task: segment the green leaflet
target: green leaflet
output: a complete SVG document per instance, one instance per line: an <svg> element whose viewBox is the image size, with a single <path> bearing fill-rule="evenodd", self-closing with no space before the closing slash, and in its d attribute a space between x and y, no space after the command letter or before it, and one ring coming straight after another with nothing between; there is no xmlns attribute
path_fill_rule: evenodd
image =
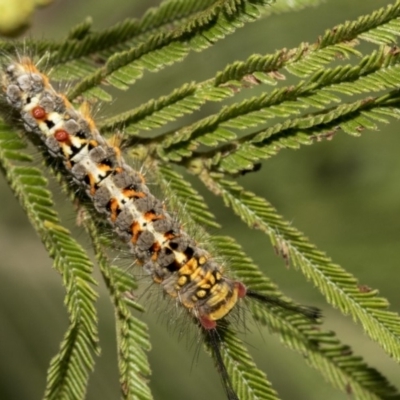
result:
<svg viewBox="0 0 400 400"><path fill-rule="evenodd" d="M316 369L334 386L345 392L350 388L356 397L362 399L389 399L400 398L396 389L376 370L368 366L360 357L353 354L349 346L342 344L333 332L323 330L320 326L316 325L300 315L286 312L277 308L270 308L253 301L246 303L254 318L262 324L268 326L272 332L278 334L280 339L283 344L303 355L309 365ZM213 235L210 239L217 253L229 260L229 266L236 277L246 284L249 288L253 288L260 292L279 297L284 296L271 281L263 275L255 264L232 238Z"/></svg>
<svg viewBox="0 0 400 400"><path fill-rule="evenodd" d="M240 399L254 399L277 400L277 395L264 373L257 368L241 342L236 335L231 329L227 328L224 332L224 336L221 351L224 362L228 371L231 382L233 387ZM179 209L186 206L187 196L177 193L174 188L182 186L185 188L190 187L181 176L172 172L169 168L163 167L157 171L157 180L164 192L168 193L170 198L174 198L173 207ZM207 241L208 236L203 230L201 225L193 227L193 221L199 221L204 211L191 207L189 213L184 215L183 219L188 227L196 231L196 236L201 238L206 247L210 247L210 251L214 251L214 254L218 255L215 244L219 243L219 238L215 238L215 242ZM190 189L192 196L199 196L192 187ZM173 176L173 185L169 185L171 173ZM225 256L222 252L218 256Z"/></svg>
<svg viewBox="0 0 400 400"><path fill-rule="evenodd" d="M218 191L223 198L226 205L232 208L237 215L247 224L251 227L256 227L268 235L273 246L285 256L296 268L300 269L307 278L311 280L326 298L328 302L337 307L345 314L350 314L354 319L362 324L365 331L373 340L377 341L388 354L398 360L400 359L400 318L396 313L387 311L388 303L386 299L377 296L377 290L364 291L359 286L356 278L339 266L335 264L321 252L308 242L302 234L281 218L267 201L251 193L244 190L236 183L224 180L213 181L214 190Z"/></svg>
<svg viewBox="0 0 400 400"><path fill-rule="evenodd" d="M99 233L93 219L88 212L83 222L91 237L99 266L104 280L110 293L110 297L114 306L117 331L117 341L119 362L120 380L121 391L124 398L129 399L151 400L153 398L147 383L148 376L150 375L150 368L146 354L151 348L147 326L131 314L131 308L143 311L143 308L128 295L137 286L131 273L111 265L111 262L107 254L105 246L101 242L101 232Z"/></svg>
<svg viewBox="0 0 400 400"><path fill-rule="evenodd" d="M10 185L21 204L26 211L28 217L54 261L54 267L61 273L67 293L65 300L70 320L70 325L61 345L60 351L53 359L49 368L45 399L65 399L69 398L84 399L90 370L94 367L93 354L98 354L97 315L94 304L97 298L97 294L92 287L96 283L92 276L93 267L85 252L70 235L69 231L61 225L57 214L54 210L51 195L47 188L47 180L40 170L30 165L17 165L17 162L29 162L30 158L24 151L24 143L10 127L1 122L0 127L0 161Z"/></svg>
<svg viewBox="0 0 400 400"><path fill-rule="evenodd" d="M121 89L133 83L142 76L144 70L157 71L175 62L180 61L192 50L200 51L233 32L244 24L259 17L259 7L269 4L270 0L231 0L227 1L217 1L208 8L171 31L159 31L134 47L110 56L103 66L81 80L68 93L68 98L73 99L105 81Z"/></svg>
<svg viewBox="0 0 400 400"><path fill-rule="evenodd" d="M181 161L183 156L188 158L202 143L212 147L223 142L237 148L227 152L224 146L219 152L229 157L232 153L236 160L226 164L233 165L243 156L235 152L246 153L247 159L255 162L270 155L267 145L261 149L260 132L253 132L242 136L240 140L236 140L236 131L243 130L265 124L268 120L285 119L285 121L265 130L264 138L273 134L283 136L290 127L291 132L304 131L304 121L309 129L313 114L306 114L289 121L293 116L297 116L313 108L323 110L315 114L314 124L318 124L318 114L333 113L328 107L346 100L338 96L339 93L348 96L365 93L365 102L369 101L371 93L398 88L400 77L398 71L398 54L390 52L385 45L363 57L357 65L349 64L332 68L328 68L324 65L340 57L348 57L361 54L354 50L352 44L343 43L334 48L312 50L312 46L301 46L294 52L279 52L270 56L251 56L246 63L234 63L215 79L222 86L228 78L232 85L236 79L242 79L257 70L269 71L284 66L291 73L308 79L300 81L296 86L285 86L230 106L223 107L219 113L205 118L168 136L161 142L159 155L165 159ZM252 155L256 151L244 151L241 144L248 145L254 141L261 155ZM365 126L372 129L373 125L364 115L365 124L358 124L359 118L354 125L360 130ZM226 168L226 171L232 173L244 168L251 168L249 161L245 167L239 161L235 170ZM342 127L349 133L357 134L357 129L347 129L349 122ZM218 154L219 149L214 149L206 156L211 158ZM331 125L341 125L341 118L334 121L330 118ZM318 55L318 60L308 60L312 54ZM330 125L325 130L321 129L325 134L331 129ZM298 147L298 145L294 139L291 146ZM221 135L221 132L229 132L229 135ZM339 105L337 111L346 106ZM337 112L338 118L342 114ZM301 53L306 55L300 58ZM291 147L288 141L286 146ZM166 152L165 147L170 148ZM274 149L271 145L272 154Z"/></svg>
<svg viewBox="0 0 400 400"><path fill-rule="evenodd" d="M165 192L169 192L174 195L169 196L172 210L179 210L183 206L185 211L189 212L193 221L190 225L199 224L212 228L219 228L220 226L215 220L214 215L210 212L204 199L183 177L166 165L160 165L157 172L163 180L163 189Z"/></svg>
<svg viewBox="0 0 400 400"><path fill-rule="evenodd" d="M203 0L199 2L195 0L174 0L163 2L159 7L148 9L141 19L127 19L103 31L97 32L92 31L91 26L92 22L90 18L72 28L66 38L61 43L45 41L41 42L36 40L24 42L27 47L36 47L38 55L45 55L47 51L52 51L52 56L48 63L53 67L52 78L58 80L70 80L84 77L87 73L95 71L95 65L91 56L95 55L100 59L105 59L116 53L136 46L150 37L155 30L168 31L171 24L177 25L184 22L198 13L209 7L216 0ZM3 41L0 45L1 50L12 52L18 48L18 44Z"/></svg>
<svg viewBox="0 0 400 400"><path fill-rule="evenodd" d="M222 156L216 152L210 152L207 156L212 159L213 169L217 171L229 173L236 173L242 170L250 170L257 161L271 157L284 148L297 149L302 145L309 145L316 141L332 138L340 129L353 136L360 136L364 129L377 130L376 122L383 123L389 123L388 117L399 119L399 110L391 105L398 101L398 93L395 89L386 95L337 106L326 112L321 112L302 118L287 119L284 123L279 123L254 134L251 141L241 140L227 152Z"/></svg>
<svg viewBox="0 0 400 400"><path fill-rule="evenodd" d="M264 373L257 368L254 362L249 355L247 350L231 329L227 328L224 333L223 344L221 351L223 359L228 371L234 389L240 399L275 400L279 399L277 392L272 388L271 384L267 381Z"/></svg>
<svg viewBox="0 0 400 400"><path fill-rule="evenodd" d="M366 364L361 357L353 355L350 347L341 343L335 336L333 332L325 331L300 315L282 310L278 308L268 308L250 300L247 305L250 309L254 318L267 326L280 336L282 343L306 356L307 362L336 387L345 392L351 387L352 392L361 399L391 399L400 398L395 388L377 371ZM228 329L222 350L235 390L243 396L238 398L249 399L257 398L264 399L275 398L276 394L272 389L265 377L255 366L253 362L245 352L243 345L238 341L233 329ZM210 250L220 258L225 259L230 272L248 287L262 293L268 294L279 298L283 296L275 284L262 274L259 269L232 238L221 236L209 236L204 232L198 233L201 227L196 225L197 233ZM159 171L159 182L162 188L174 198L174 208L181 208L186 200L186 196L177 196L174 187L178 186L179 176L174 172L175 185L170 186L169 181L170 168L161 167ZM184 220L189 228L192 224L187 218L197 219L196 213L201 214L201 210L192 207L189 212L190 217L185 213ZM236 206L237 213L244 212L251 213L249 206L246 212L246 204ZM279 217L271 210L270 220L279 222ZM257 221L249 215L246 221L249 225ZM180 183L186 187L187 183L181 176ZM304 248L313 251L309 244L304 243ZM213 191L223 189L224 186L213 187ZM223 191L219 193L226 199L227 194ZM248 369L252 369L254 373L244 373ZM263 199L258 199L259 204L263 204ZM240 197L235 201L240 205ZM280 247L286 245L282 240Z"/></svg>

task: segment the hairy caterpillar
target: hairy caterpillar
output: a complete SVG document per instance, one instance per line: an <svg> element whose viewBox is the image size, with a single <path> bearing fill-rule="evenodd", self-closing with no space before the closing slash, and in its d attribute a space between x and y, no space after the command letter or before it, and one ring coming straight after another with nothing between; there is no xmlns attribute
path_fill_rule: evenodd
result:
<svg viewBox="0 0 400 400"><path fill-rule="evenodd" d="M224 381L229 400L238 399L229 382L229 378L220 353L220 336L218 332L225 319L241 299L248 297L270 304L279 305L301 313L311 318L319 318L318 310L311 308L300 308L253 291L240 282L227 276L223 268L209 252L200 246L196 242L169 213L162 202L152 195L140 173L129 166L122 156L119 148L108 143L99 133L85 105L77 111L63 95L59 94L50 84L48 78L37 69L30 59L26 58L6 66L2 74L2 85L8 102L24 122L25 129L37 135L45 145L49 155L62 161L66 172L77 187L83 188L97 212L105 217L118 237L129 245L131 253L166 294L171 297L190 314L208 337Z"/></svg>

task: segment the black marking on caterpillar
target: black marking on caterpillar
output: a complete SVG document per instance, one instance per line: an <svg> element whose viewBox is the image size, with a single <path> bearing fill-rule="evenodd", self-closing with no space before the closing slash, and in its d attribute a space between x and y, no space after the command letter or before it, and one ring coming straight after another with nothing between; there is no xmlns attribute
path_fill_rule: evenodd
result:
<svg viewBox="0 0 400 400"><path fill-rule="evenodd" d="M197 245L196 241L188 235L167 211L162 202L152 195L145 183L144 177L125 162L118 147L110 145L99 133L85 105L78 112L64 96L56 92L45 75L41 73L29 59L25 58L17 62L11 62L2 73L2 85L8 102L23 120L26 131L34 133L45 145L49 155L61 161L76 187L83 188L98 213L103 214L119 238L128 244L131 252L155 282L161 286L164 292L185 308L201 328L213 352L229 399L234 400L239 399L232 388L228 374L222 358L220 347L226 317L239 301L246 296L268 304L277 305L303 314L312 319L319 318L319 311L313 308L297 307L281 300L248 290L244 284L225 275L222 265L215 261L210 253Z"/></svg>

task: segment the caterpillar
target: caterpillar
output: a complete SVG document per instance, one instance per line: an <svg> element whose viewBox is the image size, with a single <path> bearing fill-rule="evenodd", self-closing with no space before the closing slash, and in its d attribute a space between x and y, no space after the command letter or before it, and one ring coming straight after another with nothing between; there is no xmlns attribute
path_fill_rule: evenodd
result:
<svg viewBox="0 0 400 400"><path fill-rule="evenodd" d="M223 267L210 253L196 242L170 213L164 204L151 193L142 174L134 169L125 161L120 149L101 136L85 102L78 111L66 97L55 90L46 75L39 71L30 58L23 58L6 65L2 71L1 83L8 103L23 122L25 130L39 137L49 155L60 161L74 185L84 191L98 213L105 218L117 236L128 245L131 253L151 279L161 287L164 293L172 298L185 309L207 337L220 371L229 400L239 399L232 389L220 351L221 342L219 332L230 313L243 298L251 298L269 304L281 306L303 314L312 319L319 319L319 310L312 307L302 307L253 291L241 282L228 276Z"/></svg>

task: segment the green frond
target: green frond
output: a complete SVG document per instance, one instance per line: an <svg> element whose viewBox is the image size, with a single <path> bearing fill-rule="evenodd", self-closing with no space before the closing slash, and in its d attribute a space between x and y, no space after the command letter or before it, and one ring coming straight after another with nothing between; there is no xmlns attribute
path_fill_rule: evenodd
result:
<svg viewBox="0 0 400 400"><path fill-rule="evenodd" d="M217 0L205 0L200 2L196 0L172 0L168 1L164 1L157 7L153 7L147 10L141 19L127 19L101 32L87 32L88 20L74 28L69 34L67 39L80 39L75 42L66 41L59 50L52 62L53 65L64 64L69 61L87 57L93 54L102 54L105 58L118 51L126 50L141 43L153 35L154 31L167 31L171 29L171 25L176 26L185 22L211 6ZM85 33L91 33L76 37L75 31L81 32L83 29Z"/></svg>
<svg viewBox="0 0 400 400"><path fill-rule="evenodd" d="M196 0L172 0L163 2L159 7L148 9L141 19L128 19L100 32L91 31L90 21L87 20L73 28L64 40L60 43L47 42L38 48L38 55L43 55L49 51L53 52L48 64L53 67L52 79L59 80L81 78L96 70L96 65L90 57L95 54L98 59L106 59L117 52L124 51L136 46L146 40L157 31L169 31L171 26L183 23L208 7L216 0L205 0L200 2ZM4 42L4 50L11 51L15 50L15 45L10 46L10 42Z"/></svg>
<svg viewBox="0 0 400 400"><path fill-rule="evenodd" d="M165 138L160 145L159 156L180 162L183 157L189 157L199 145L215 146L222 142L228 142L225 147L214 149L202 158L212 158L217 170L234 173L246 168L251 168L253 164L276 153L280 149L285 147L296 148L303 144L311 144L314 138L331 132L339 127L349 134L358 135L364 129L376 129L374 114L376 109L397 104L397 88L400 83L399 54L388 51L384 47L362 58L358 64L354 65L347 64L333 68L324 68L313 73L307 81L302 81L296 86L284 87L224 108L216 115L208 117ZM244 135L237 141L233 141L236 135L233 131L247 129L277 117L285 118L285 122L276 124L264 130ZM344 103L336 94L351 96L365 93L369 97L352 103ZM291 119L291 116L304 112L307 108L317 108L323 111ZM392 90L387 94L374 99L371 94L386 90ZM341 104L330 109L325 108L339 101Z"/></svg>
<svg viewBox="0 0 400 400"><path fill-rule="evenodd" d="M276 393L267 380L265 374L256 367L249 354L240 341L229 328L224 328L221 346L221 352L223 360L227 368L230 379L234 389L240 399L249 399L260 398L258 399L278 400ZM193 207L189 209L186 205L188 198L185 196L177 195L176 188L182 185L185 191L189 190L195 197L199 198L199 195L175 172L168 167L164 166L157 168L156 175L157 180L164 192L169 194L168 197L173 199L172 207L178 208L185 208L185 215L184 220L186 224L193 225L198 219L198 211ZM197 235L201 235L204 239L211 239L203 230L201 225L196 226ZM207 335L203 335L207 344L209 339ZM208 246L216 244L208 242ZM206 346L210 349L210 343ZM169 180L172 176L172 181Z"/></svg>
<svg viewBox="0 0 400 400"><path fill-rule="evenodd" d="M125 134L135 134L140 130L150 130L164 125L180 117L185 114L193 111L199 108L203 104L203 100L195 96L197 84L193 83L187 83L167 96L163 96L156 100L153 99L137 108L130 111L127 111L103 121L101 125L102 131L109 131L123 129Z"/></svg>
<svg viewBox="0 0 400 400"><path fill-rule="evenodd" d="M171 160L181 161L183 157L188 158L200 144L212 146L225 141L227 144L202 155L203 159L211 158L216 170L232 173L251 168L254 163L274 155L282 148L297 148L303 144L312 144L315 138L337 131L340 127L347 133L358 136L365 129L377 129L374 116L377 110L388 108L392 117L397 118L396 107L398 99L397 87L400 81L399 65L383 68L367 76L354 80L350 69L343 67L349 74L339 83L329 83L324 87L319 87L317 92L312 86L319 84L312 82L308 85L301 83L291 92L286 88L275 91L269 96L254 98L237 105L224 108L219 115L206 118L186 129L186 135L192 134L192 139L185 144L181 142L173 146L167 152L164 147L168 144L160 145L159 154ZM341 101L332 92L346 92L347 96L367 92L380 91L393 88L388 94L374 98L369 96L363 100L343 104L315 113L291 119L291 114L298 114L308 107L322 108L331 102ZM243 130L264 122L268 119L277 117L286 118L284 122L275 124L265 129L242 136L239 140L232 140L235 136L234 129ZM342 68L336 68L335 76L342 75ZM326 76L332 72L328 68ZM386 122L378 118L377 122ZM167 138L170 144L172 138Z"/></svg>
<svg viewBox="0 0 400 400"><path fill-rule="evenodd" d="M25 147L23 142L8 126L1 122L0 129L0 161L12 189L25 210L30 221L42 240L50 255L54 260L54 266L62 276L67 292L65 301L70 319L70 326L62 343L59 354L54 357L49 369L45 399L65 399L70 398L83 399L86 391L89 370L93 369L94 362L93 354L98 352L97 321L96 310L94 304L97 298L96 293L91 286L96 283L91 275L93 267L85 252L74 240L67 229L62 226L56 213L53 208L53 203L50 192L46 189L47 181L40 170L31 166L17 165L18 162L31 160L21 150Z"/></svg>
<svg viewBox="0 0 400 400"><path fill-rule="evenodd" d="M203 119L166 136L161 143L157 154L164 159L178 162L190 156L201 145L213 147L225 142L235 146L236 130L248 129L264 123L269 119L280 118L287 118L303 113L310 107L323 109L331 104L343 101L335 92L348 95L374 92L379 90L396 88L398 84L398 76L396 66L398 59L398 54L384 46L366 56L356 65L349 64L328 69L325 65L336 60L362 55L355 48L358 36L367 32L373 34L379 25L384 26L399 15L400 7L390 6L386 8L352 22L334 28L326 33L323 39L312 45L304 43L297 48L289 51L285 49L266 56L253 55L247 61L233 63L215 77L214 85L237 88L250 81L252 85L262 83L274 84L276 80L285 78L285 73L278 70L285 68L287 72L304 79L294 86L286 86L230 106L223 107L219 113ZM240 139L242 143L250 141L254 133ZM394 31L398 24L392 24L389 30ZM400 30L392 33L400 34Z"/></svg>
<svg viewBox="0 0 400 400"><path fill-rule="evenodd" d="M279 400L278 394L272 387L267 379L265 374L257 368L248 352L231 328L225 328L223 334L223 340L221 348L222 359L227 369L233 388L240 399Z"/></svg>
<svg viewBox="0 0 400 400"><path fill-rule="evenodd" d="M298 58L298 54L302 54L304 50L301 46L297 52L281 50L272 55L263 56L259 55L253 55L245 62L236 62L227 67L214 78L197 84L185 84L180 88L173 91L170 95L161 97L157 100L151 100L147 103L135 109L128 111L104 121L102 125L102 130L123 129L128 134L135 134L140 130L148 130L162 126L186 114L196 110L207 101L221 101L238 93L242 89L262 83L275 85L281 77L275 71L284 65ZM282 11L292 7L302 7L309 5L310 1L300 1L294 5L290 1L290 5L284 2L279 3L278 9ZM342 45L340 49L335 49L332 54L338 57L339 50L341 55L358 53L350 46ZM219 143L211 137L204 137L200 141L209 146ZM225 140L233 139L237 136L226 130ZM179 133L173 135L173 143L181 140ZM274 12L277 5L266 9ZM162 145L169 145L169 137Z"/></svg>
<svg viewBox="0 0 400 400"><path fill-rule="evenodd" d="M321 373L328 381L341 390L346 393L349 388L362 399L385 399L400 398L395 388L377 371L366 364L361 357L355 356L347 345L342 344L333 333L324 331L301 315L283 310L278 307L265 307L254 301L249 300L247 305L250 309L255 319L268 326L273 332L278 333L281 340L286 346L303 354L310 365ZM217 256L225 260L231 274L235 276L249 288L258 292L279 298L284 297L274 284L260 272L251 259L244 254L242 250L232 238L220 236L210 236L202 232L203 240L207 242ZM238 393L242 393L243 399L252 399L255 395L253 391L262 385L264 394L257 394L262 398L269 398L276 395L260 370L256 372L258 383L246 381L252 374L241 375L248 368L247 362L254 366L242 345L238 350L239 341L230 330L226 341L223 346L224 360L228 364L229 375L233 377L232 382ZM163 189L175 195L174 187L168 184L169 180L165 172L166 167L162 166L159 172ZM190 211L184 218L196 218L195 209ZM177 201L183 202L185 198L178 195Z"/></svg>
<svg viewBox="0 0 400 400"><path fill-rule="evenodd" d="M326 111L316 113L300 118L288 119L283 123L278 123L266 129L252 134L252 140L248 141L244 138L238 142L214 152L210 152L205 158L212 158L213 170L233 174L243 170L251 169L255 163L275 155L283 148L297 149L302 145L308 145L320 140L332 138L340 129L352 136L360 136L365 129L377 129L376 123L389 123L388 117L399 119L400 115L398 106L400 98L397 89L376 98L370 97L350 103L345 103Z"/></svg>
<svg viewBox="0 0 400 400"><path fill-rule="evenodd" d="M293 74L303 78L334 60L343 57L348 57L352 52L351 47L356 46L359 39L374 42L380 44L391 44L395 42L395 37L399 35L399 24L395 21L400 15L400 2L396 1L395 3L379 9L372 13L361 17L354 21L349 21L326 31L324 35L312 46L304 49L306 55L298 63L288 66L287 70ZM379 37L381 30L390 31L395 28L398 32L393 31L389 41L370 40Z"/></svg>
<svg viewBox="0 0 400 400"><path fill-rule="evenodd" d="M172 92L168 96L163 96L156 100L152 100L134 109L122 113L106 120L102 123L101 127L103 131L107 131L115 129L123 129L126 134L131 135L135 135L141 130L149 130L163 126L183 116L183 115L192 113L197 110L208 101L213 102L220 102L238 93L241 89L249 86L248 83L230 87L218 84L215 79L211 79L198 83L186 83ZM172 136L170 132L163 135L168 138ZM230 137L233 140L236 136L235 135ZM158 137L156 141L161 141ZM205 137L202 141L206 141Z"/></svg>
<svg viewBox="0 0 400 400"><path fill-rule="evenodd" d="M91 237L97 260L103 278L109 291L112 302L114 306L116 323L121 392L124 399L131 400L129 399L151 400L152 396L149 388L147 384L147 379L151 372L146 353L152 348L149 339L148 328L144 323L132 315L130 308L132 308L143 312L143 308L133 300L130 294L137 286L131 273L124 271L120 268L112 266L106 250L97 231L93 218L87 213L86 218L84 218L83 223Z"/></svg>
<svg viewBox="0 0 400 400"><path fill-rule="evenodd" d="M395 88L399 82L399 55L388 51L387 47L381 47L378 51L374 51L370 54L363 57L357 65L346 65L333 68L327 68L319 70L311 77L310 82L316 84L318 89L321 88L326 95L331 92L339 93L350 96L363 93L373 93L383 90Z"/></svg>
<svg viewBox="0 0 400 400"><path fill-rule="evenodd" d="M210 212L204 199L184 178L184 177L166 165L159 165L157 169L158 179L162 179L164 191L168 190L173 195L170 199L172 210L176 209L177 210L184 208L185 212L189 213L194 223L199 223L206 227L219 228L220 226L216 221L214 215Z"/></svg>
<svg viewBox="0 0 400 400"><path fill-rule="evenodd" d="M246 304L255 319L270 329L273 333L278 334L282 343L290 348L302 354L309 365L317 370L334 386L348 394L349 387L356 399L399 399L400 395L394 387L376 370L368 366L359 356L355 356L350 347L340 342L333 332L323 330L314 322L309 321L303 316L270 306L263 305L253 300L249 300ZM228 266L231 272L249 288L261 293L279 298L284 296L271 281L263 275L251 259L246 255L238 244L232 238L220 236L212 236L208 238L215 249L216 253L228 260Z"/></svg>
<svg viewBox="0 0 400 400"><path fill-rule="evenodd" d="M358 31L361 27L361 31L359 34L359 38L366 41L378 44L384 44L391 45L396 42L396 39L399 35L400 27L398 18L400 14L400 2L398 0L393 4L389 4L386 8L382 8L377 10L368 16L360 17L357 21L357 23L352 26L345 24L345 26L349 31L354 30ZM364 27L373 27L368 29ZM327 37L326 40L330 40Z"/></svg>
<svg viewBox="0 0 400 400"><path fill-rule="evenodd" d="M156 33L137 46L110 56L103 67L99 68L78 82L68 93L68 98L73 99L80 95L85 93L105 81L120 89L125 89L143 75L143 70L157 71L175 62L180 61L192 50L199 51L210 46L234 31L245 23L256 19L260 16L259 7L269 4L271 0L220 0L203 11L171 31ZM95 95L93 92L88 94Z"/></svg>
<svg viewBox="0 0 400 400"><path fill-rule="evenodd" d="M67 36L67 40L75 40L79 41L84 39L86 36L90 34L92 27L93 22L91 17L87 17L83 22L70 29L70 30Z"/></svg>
<svg viewBox="0 0 400 400"><path fill-rule="evenodd" d="M390 355L396 359L400 360L400 348L398 344L400 339L400 317L396 313L387 311L389 302L384 298L378 297L376 290L365 290L358 283L356 278L339 266L332 263L330 259L317 249L298 231L280 217L269 203L264 199L244 190L234 182L223 180L214 180L207 185L215 192L222 196L226 205L230 207L250 227L259 229L270 237L271 242L277 252L290 262L312 281L325 297L329 303L338 308L345 314L350 314L354 320L359 321L368 335L379 344Z"/></svg>
<svg viewBox="0 0 400 400"><path fill-rule="evenodd" d="M262 12L263 17L264 16L272 14L280 13L297 11L309 7L316 6L324 0L279 0L274 3L272 7L265 8Z"/></svg>
<svg viewBox="0 0 400 400"><path fill-rule="evenodd" d="M44 400L55 400L84 399L86 393L88 377L87 370L93 369L94 363L91 352L87 350L94 347L93 339L86 330L80 323L72 323L68 329L61 344L59 353L52 359L49 368L47 378L47 385Z"/></svg>

